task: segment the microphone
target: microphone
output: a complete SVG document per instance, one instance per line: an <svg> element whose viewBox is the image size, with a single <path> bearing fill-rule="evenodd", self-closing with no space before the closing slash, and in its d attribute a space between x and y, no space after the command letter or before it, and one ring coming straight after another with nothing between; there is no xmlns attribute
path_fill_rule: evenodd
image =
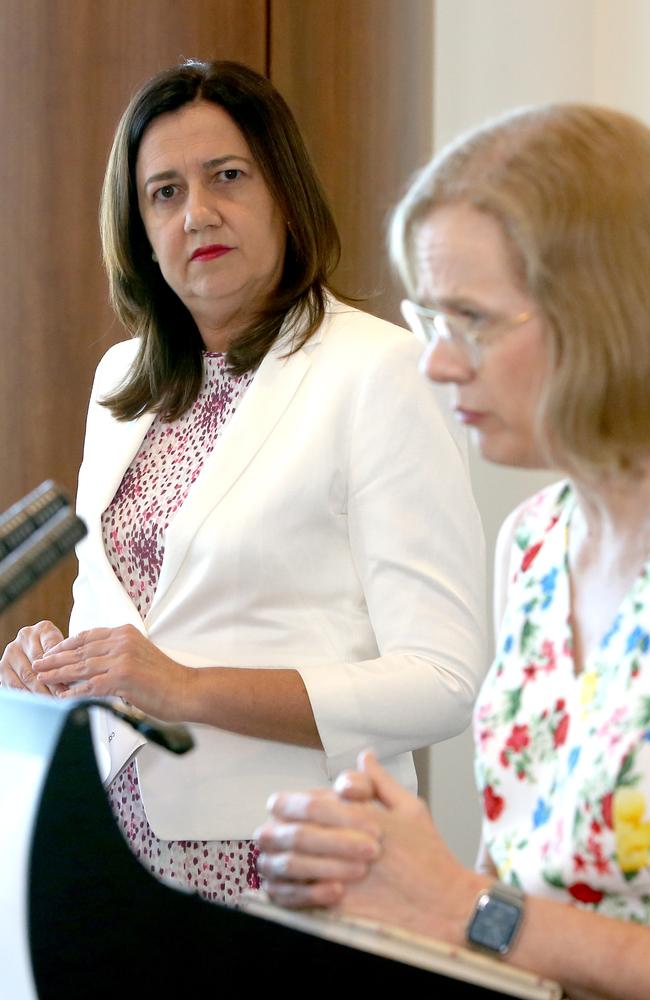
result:
<svg viewBox="0 0 650 1000"><path fill-rule="evenodd" d="M0 612L13 603L68 553L88 533L85 525L75 514L64 491L51 481L46 481L0 516Z"/></svg>
<svg viewBox="0 0 650 1000"><path fill-rule="evenodd" d="M82 698L77 702L77 707L96 707L108 710L120 719L128 724L148 740L177 755L181 755L193 748L194 744L193 738L185 725L163 723L139 710L116 699Z"/></svg>
<svg viewBox="0 0 650 1000"><path fill-rule="evenodd" d="M34 489L21 500L14 504L0 516L0 562L33 534L61 508L69 506L69 501L65 492L51 480L47 480Z"/></svg>

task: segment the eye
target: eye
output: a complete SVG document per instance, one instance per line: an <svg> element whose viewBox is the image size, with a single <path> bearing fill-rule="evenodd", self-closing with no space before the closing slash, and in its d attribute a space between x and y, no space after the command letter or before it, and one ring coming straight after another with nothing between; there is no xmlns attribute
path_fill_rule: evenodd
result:
<svg viewBox="0 0 650 1000"><path fill-rule="evenodd" d="M217 172L216 177L220 181L228 183L238 180L243 175L243 171L238 168L227 168Z"/></svg>
<svg viewBox="0 0 650 1000"><path fill-rule="evenodd" d="M177 187L171 184L167 184L155 190L153 194L153 199L160 201L168 201L172 199L176 193Z"/></svg>
<svg viewBox="0 0 650 1000"><path fill-rule="evenodd" d="M462 320L464 325L471 329L480 329L489 322L489 318L483 313L474 308L468 307L461 307L455 310L455 315Z"/></svg>

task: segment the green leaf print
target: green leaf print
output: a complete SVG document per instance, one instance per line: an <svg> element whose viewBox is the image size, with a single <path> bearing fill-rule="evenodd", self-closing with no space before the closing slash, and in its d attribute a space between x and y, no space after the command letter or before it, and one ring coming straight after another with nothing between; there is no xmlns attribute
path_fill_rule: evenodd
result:
<svg viewBox="0 0 650 1000"><path fill-rule="evenodd" d="M566 888L565 883L559 874L552 874L547 872L543 872L543 877L546 882L553 887L558 889L562 889Z"/></svg>
<svg viewBox="0 0 650 1000"><path fill-rule="evenodd" d="M520 638L520 649L523 654L527 653L540 627L534 623L529 618L525 618ZM538 600L534 599L534 604L536 604Z"/></svg>
<svg viewBox="0 0 650 1000"><path fill-rule="evenodd" d="M637 724L644 727L650 725L650 697L646 696L641 699L641 703L637 719Z"/></svg>
<svg viewBox="0 0 650 1000"><path fill-rule="evenodd" d="M506 722L511 721L516 715L520 708L522 693L522 688L520 687L505 692L505 708L503 717Z"/></svg>
<svg viewBox="0 0 650 1000"><path fill-rule="evenodd" d="M617 778L617 787L623 785L628 786L638 784L638 776L634 776L630 773L634 765L635 754L631 751L624 759Z"/></svg>
<svg viewBox="0 0 650 1000"><path fill-rule="evenodd" d="M529 547L531 535L530 533L530 529L518 529L515 536L515 540L518 547L524 552Z"/></svg>
<svg viewBox="0 0 650 1000"><path fill-rule="evenodd" d="M510 884L523 891L523 886L515 871L511 870L508 876L508 881L509 879Z"/></svg>

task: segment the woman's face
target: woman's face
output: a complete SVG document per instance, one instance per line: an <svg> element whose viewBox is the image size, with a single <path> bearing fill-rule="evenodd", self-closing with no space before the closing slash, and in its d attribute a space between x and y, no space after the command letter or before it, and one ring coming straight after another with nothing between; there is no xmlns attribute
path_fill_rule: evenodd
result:
<svg viewBox="0 0 650 1000"><path fill-rule="evenodd" d="M535 421L541 393L549 368L548 347L542 317L517 275L502 228L493 217L466 204L439 207L415 229L413 245L417 272L417 297L421 305L442 309L453 315L471 317L485 339L480 363L476 367L456 341L440 339L426 351L421 364L431 380L452 385L452 403L456 417L474 431L482 455L491 461L509 465L536 467L545 465ZM510 327L507 321L528 313L531 318ZM494 323L494 340L489 338Z"/></svg>
<svg viewBox="0 0 650 1000"><path fill-rule="evenodd" d="M208 346L218 350L225 349L230 336L240 330L276 287L282 274L286 237L286 225L241 132L223 109L209 102L197 102L157 117L147 128L141 143L135 168L139 206L144 227L164 279L188 308Z"/></svg>

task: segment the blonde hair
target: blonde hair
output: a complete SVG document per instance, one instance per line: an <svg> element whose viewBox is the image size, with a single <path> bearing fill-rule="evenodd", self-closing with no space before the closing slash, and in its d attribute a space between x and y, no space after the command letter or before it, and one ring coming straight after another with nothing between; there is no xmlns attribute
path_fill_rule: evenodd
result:
<svg viewBox="0 0 650 1000"><path fill-rule="evenodd" d="M411 296L416 284L413 245L414 230L435 208L452 203L465 203L496 218L508 239L523 286L539 306L549 332L552 373L540 405L539 419L552 459L591 475L634 470L650 447L650 129L627 114L593 106L566 104L519 110L486 124L447 147L419 174L394 213L390 234L391 256Z"/></svg>

